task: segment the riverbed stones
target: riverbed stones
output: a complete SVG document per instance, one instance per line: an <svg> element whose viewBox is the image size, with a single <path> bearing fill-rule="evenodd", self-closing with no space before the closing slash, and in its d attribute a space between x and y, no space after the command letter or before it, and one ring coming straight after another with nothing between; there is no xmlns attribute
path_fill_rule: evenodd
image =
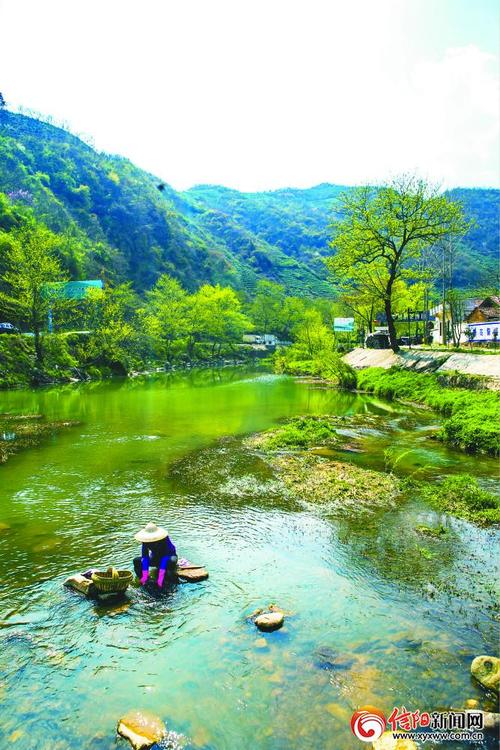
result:
<svg viewBox="0 0 500 750"><path fill-rule="evenodd" d="M182 568L178 567L177 570L177 576L182 580L189 582L199 582L205 580L209 577L208 571L204 567L200 566L193 566L191 567Z"/></svg>
<svg viewBox="0 0 500 750"><path fill-rule="evenodd" d="M93 586L93 582L91 580L80 574L76 574L69 577L63 582L65 586L85 595L89 596L91 592Z"/></svg>
<svg viewBox="0 0 500 750"><path fill-rule="evenodd" d="M490 690L495 690L498 694L500 687L500 659L494 656L482 655L477 657L472 661L471 668L471 675L486 688Z"/></svg>
<svg viewBox="0 0 500 750"><path fill-rule="evenodd" d="M129 740L134 750L142 750L145 748L149 748L155 743L160 741L166 735L166 727L163 721L158 717L153 714L146 711L132 710L123 716L119 721L117 731L123 737Z"/></svg>
<svg viewBox="0 0 500 750"><path fill-rule="evenodd" d="M392 732L390 731L384 733L380 738L372 743L373 750L417 750L417 745L410 739L395 739Z"/></svg>
<svg viewBox="0 0 500 750"><path fill-rule="evenodd" d="M281 628L284 622L284 614L279 611L273 611L271 612L267 612L257 615L254 621L258 629L262 631L273 631Z"/></svg>
<svg viewBox="0 0 500 750"><path fill-rule="evenodd" d="M470 710L477 709L479 705L479 701L476 699L467 699L464 704L465 708Z"/></svg>
<svg viewBox="0 0 500 750"><path fill-rule="evenodd" d="M8 531L11 528L10 525L4 522L0 522L0 532Z"/></svg>

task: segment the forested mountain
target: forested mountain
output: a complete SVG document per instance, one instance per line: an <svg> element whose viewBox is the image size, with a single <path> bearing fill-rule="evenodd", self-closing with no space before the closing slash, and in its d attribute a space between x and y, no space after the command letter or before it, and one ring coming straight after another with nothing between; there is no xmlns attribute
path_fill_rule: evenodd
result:
<svg viewBox="0 0 500 750"><path fill-rule="evenodd" d="M321 259L328 251L328 227L341 186L324 184L308 189L287 189L258 193L244 193L217 186L198 186L180 193L123 158L96 152L91 146L62 129L33 118L3 110L0 114L0 191L9 195L9 202L0 203L0 228L8 228L12 204L30 206L38 218L65 238L61 248L62 260L73 278L98 277L114 281L130 280L139 293L151 287L161 273L168 273L179 279L186 288L193 289L203 282L228 284L251 293L260 277L283 283L290 294L330 294L326 271ZM499 190L457 190L451 193L463 201L469 214L476 219L477 224L466 240L459 276L461 286L478 283L485 270L492 269L496 261Z"/></svg>

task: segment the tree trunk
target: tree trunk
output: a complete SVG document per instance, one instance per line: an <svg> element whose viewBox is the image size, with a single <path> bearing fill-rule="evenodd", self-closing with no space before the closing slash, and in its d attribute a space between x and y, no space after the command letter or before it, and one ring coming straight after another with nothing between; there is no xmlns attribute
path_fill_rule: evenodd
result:
<svg viewBox="0 0 500 750"><path fill-rule="evenodd" d="M40 329L35 324L34 329L34 342L36 357L36 364L39 369L43 365L43 351L41 339Z"/></svg>
<svg viewBox="0 0 500 750"><path fill-rule="evenodd" d="M393 351L396 353L399 351L399 346L397 342L397 335L394 320L392 313L392 303L391 298L389 295L385 300L385 311L386 315L389 334L390 345Z"/></svg>

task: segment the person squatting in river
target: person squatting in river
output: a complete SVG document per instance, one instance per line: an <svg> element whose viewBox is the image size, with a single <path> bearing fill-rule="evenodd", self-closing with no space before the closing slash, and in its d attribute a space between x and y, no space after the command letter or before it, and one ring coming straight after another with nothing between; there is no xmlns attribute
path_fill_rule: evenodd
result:
<svg viewBox="0 0 500 750"><path fill-rule="evenodd" d="M165 579L176 580L176 569L178 559L175 546L169 538L168 531L154 523L150 522L133 537L142 544L141 557L134 558L133 563L134 570L142 586L148 581L150 567L158 567L158 574L157 583L159 587L163 587Z"/></svg>

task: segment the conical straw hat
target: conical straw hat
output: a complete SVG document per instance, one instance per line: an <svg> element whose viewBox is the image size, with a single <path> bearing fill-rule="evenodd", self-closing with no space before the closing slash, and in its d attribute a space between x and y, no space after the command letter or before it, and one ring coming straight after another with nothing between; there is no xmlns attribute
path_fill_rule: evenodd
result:
<svg viewBox="0 0 500 750"><path fill-rule="evenodd" d="M141 530L136 534L134 538L138 541L143 543L160 541L168 536L168 531L162 527L158 526L154 523L150 522Z"/></svg>

